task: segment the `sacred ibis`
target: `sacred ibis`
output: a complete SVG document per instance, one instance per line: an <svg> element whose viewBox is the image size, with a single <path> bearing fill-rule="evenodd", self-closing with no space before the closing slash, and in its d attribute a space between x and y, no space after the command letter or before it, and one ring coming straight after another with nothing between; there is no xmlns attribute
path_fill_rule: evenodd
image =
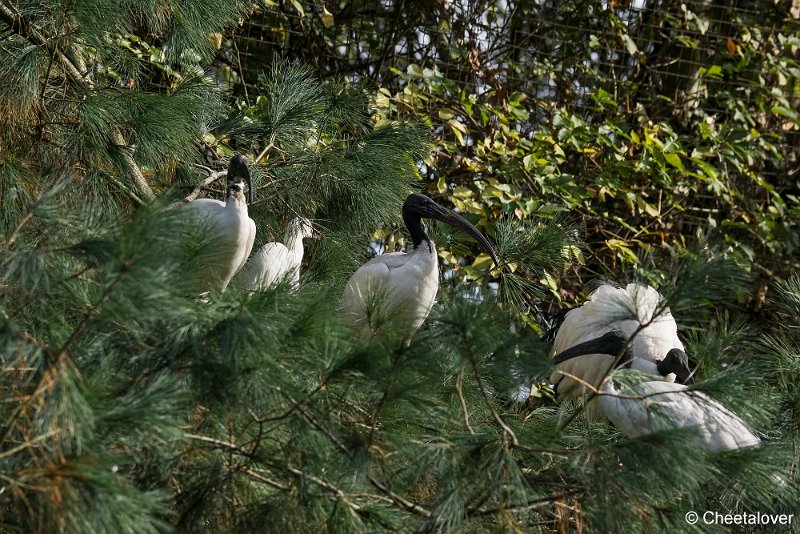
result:
<svg viewBox="0 0 800 534"><path fill-rule="evenodd" d="M304 253L303 239L317 236L310 220L303 218L295 218L290 223L285 234L284 243L274 242L266 243L259 250L244 266L239 277L241 286L252 291L258 291L268 288L281 281L288 276L295 288L299 286L300 268Z"/></svg>
<svg viewBox="0 0 800 534"><path fill-rule="evenodd" d="M429 218L444 222L472 236L491 257L496 266L498 260L490 243L475 227L459 215L440 206L426 196L416 193L408 196L402 208L403 221L411 236L413 248L405 252L395 252L383 254L362 265L347 282L342 298L341 311L346 318L353 321L365 343L371 340L384 322L391 323L408 341L424 322L433 306L439 285L438 257L435 245L426 232L420 219Z"/></svg>
<svg viewBox="0 0 800 534"><path fill-rule="evenodd" d="M677 326L662 296L652 287L634 282L624 287L604 281L593 281L588 301L580 307L569 310L561 315L547 335L553 344L553 354L556 367L551 379L560 398L579 398L600 385L617 356L624 352L618 364L661 377L672 373L680 383L690 382L692 377L684 347L677 335Z"/></svg>
<svg viewBox="0 0 800 534"><path fill-rule="evenodd" d="M214 199L196 199L183 206L195 220L206 228L216 247L211 250L200 269L199 275L202 286L207 290L213 289L224 291L232 278L242 267L252 251L256 230L254 221L248 216L248 201L252 203L252 183L247 161L245 157L238 155L230 160L227 175L227 195L225 203ZM246 187L248 195L246 200L244 193Z"/></svg>
<svg viewBox="0 0 800 534"><path fill-rule="evenodd" d="M685 428L695 430L699 439L708 452L726 451L759 445L761 441L738 416L702 392L690 389L685 385L669 381L647 380L632 384L621 384L616 388L613 377L607 378L601 386L598 401L603 412L619 431L630 437L638 437L662 430Z"/></svg>

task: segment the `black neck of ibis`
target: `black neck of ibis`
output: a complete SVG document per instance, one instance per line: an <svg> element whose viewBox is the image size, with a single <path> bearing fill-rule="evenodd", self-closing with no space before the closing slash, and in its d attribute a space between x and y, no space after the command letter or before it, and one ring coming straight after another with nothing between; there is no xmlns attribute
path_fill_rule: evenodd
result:
<svg viewBox="0 0 800 534"><path fill-rule="evenodd" d="M421 220L422 216L419 212L412 207L410 207L408 202L403 206L403 210L402 214L404 223L410 233L414 249L417 249L423 242L427 243L429 252L432 252L431 240L426 232Z"/></svg>
<svg viewBox="0 0 800 534"><path fill-rule="evenodd" d="M604 354L615 357L625 350L626 355L624 359L630 359L626 346L628 338L624 333L618 330L613 330L599 337L573 346L556 355L553 360L554 364L559 364L579 356L590 354Z"/></svg>

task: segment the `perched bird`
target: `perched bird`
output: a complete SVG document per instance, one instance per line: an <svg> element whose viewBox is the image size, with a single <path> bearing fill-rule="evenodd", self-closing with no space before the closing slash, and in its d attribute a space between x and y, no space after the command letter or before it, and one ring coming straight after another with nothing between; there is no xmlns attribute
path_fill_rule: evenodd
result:
<svg viewBox="0 0 800 534"><path fill-rule="evenodd" d="M295 288L299 285L300 273L300 267L304 253L303 239L317 236L310 220L305 218L295 218L290 223L285 234L284 243L270 242L262 246L244 266L239 276L239 282L242 287L254 291L266 289L281 281L288 276Z"/></svg>
<svg viewBox="0 0 800 534"><path fill-rule="evenodd" d="M643 381L636 384L615 387L613 378L609 377L601 386L598 402L602 410L618 430L629 437L638 437L662 430L685 428L694 428L697 432L697 437L709 452L725 451L760 445L761 441L738 416L702 392L690 390L685 385L667 381Z"/></svg>
<svg viewBox="0 0 800 534"><path fill-rule="evenodd" d="M196 199L181 207L200 224L207 228L215 247L209 251L198 273L201 285L205 290L215 289L223 292L233 277L242 267L252 251L256 230L254 221L248 216L248 200L252 203L252 183L247 161L245 157L238 155L230 160L227 175L228 184L226 201L222 202L214 199ZM248 193L247 201L244 194L245 187Z"/></svg>
<svg viewBox="0 0 800 534"><path fill-rule="evenodd" d="M420 327L432 309L439 285L438 257L435 246L423 227L422 218L436 219L463 231L475 238L497 266L497 257L489 241L473 225L457 214L438 205L425 195L415 193L408 196L402 208L403 221L411 236L414 248L406 252L396 252L383 254L362 265L347 282L342 299L341 309L344 316L353 321L359 331L363 342L369 342L384 323L390 323L400 330L408 341Z"/></svg>
<svg viewBox="0 0 800 534"><path fill-rule="evenodd" d="M592 388L598 388L618 355L624 352L618 364L660 377L674 374L678 382L685 383L692 378L683 344L677 336L677 325L661 295L651 286L633 283L624 288L615 284L600 281L592 283L589 300L580 307L569 310L560 317L555 327L547 334L553 342L553 353L556 369L550 378L560 398L573 398L582 396Z"/></svg>

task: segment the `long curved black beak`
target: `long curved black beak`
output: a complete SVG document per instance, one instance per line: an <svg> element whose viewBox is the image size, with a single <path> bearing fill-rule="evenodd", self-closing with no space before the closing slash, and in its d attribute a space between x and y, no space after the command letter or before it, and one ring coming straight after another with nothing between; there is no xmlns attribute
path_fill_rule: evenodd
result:
<svg viewBox="0 0 800 534"><path fill-rule="evenodd" d="M472 236L491 257L496 268L499 263L496 254L489 240L474 226L465 219L456 213L450 210L433 203L426 207L423 216L443 222L463 231Z"/></svg>
<svg viewBox="0 0 800 534"><path fill-rule="evenodd" d="M228 170L228 180L233 182L237 178L243 179L247 186L247 196L248 204L252 204L253 200L253 193L251 177L247 159L243 156L237 155L230 159Z"/></svg>

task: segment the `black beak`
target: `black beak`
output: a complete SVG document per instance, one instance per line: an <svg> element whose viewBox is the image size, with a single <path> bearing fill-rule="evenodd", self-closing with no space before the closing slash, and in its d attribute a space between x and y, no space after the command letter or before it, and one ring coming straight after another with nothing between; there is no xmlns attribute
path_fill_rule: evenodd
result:
<svg viewBox="0 0 800 534"><path fill-rule="evenodd" d="M555 356L553 360L554 364L559 364L576 357L589 354L606 354L612 356L617 356L625 347L627 340L627 336L622 332L618 330L614 330L594 339L575 345Z"/></svg>
<svg viewBox="0 0 800 534"><path fill-rule="evenodd" d="M674 373L676 377L676 381L681 384L694 384L693 372L690 369L688 355L680 349L674 348L669 351L664 359L657 363L657 369L662 376L666 376L667 374Z"/></svg>
<svg viewBox="0 0 800 534"><path fill-rule="evenodd" d="M229 181L236 181L236 177L243 179L247 186L247 199L249 204L252 204L253 200L253 193L251 177L247 160L244 156L237 155L230 160L227 177Z"/></svg>
<svg viewBox="0 0 800 534"><path fill-rule="evenodd" d="M435 219L450 225L472 236L491 257L496 268L499 263L496 254L491 244L485 236L474 226L461 216L432 202L425 206L421 215L427 218Z"/></svg>

